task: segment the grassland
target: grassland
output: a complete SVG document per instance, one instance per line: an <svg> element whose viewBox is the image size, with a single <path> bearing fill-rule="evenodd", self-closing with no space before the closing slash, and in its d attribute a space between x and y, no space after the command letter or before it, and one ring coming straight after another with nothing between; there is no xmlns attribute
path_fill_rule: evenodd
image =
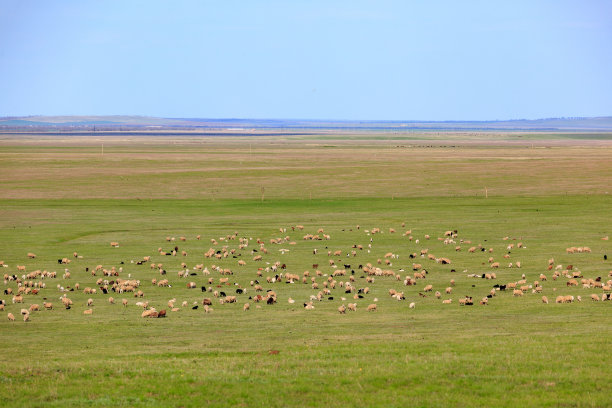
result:
<svg viewBox="0 0 612 408"><path fill-rule="evenodd" d="M531 135L529 144L506 136L497 143L452 134L447 139L390 140L383 138L196 138L92 139L56 138L35 141L8 139L0 142L0 173L3 187L0 202L0 259L10 266L2 272L15 273L16 265L64 272L56 260L76 252L84 257L70 263L71 280L50 280L38 297L26 296L26 305L48 299L59 305L57 285L95 286L95 279L84 268L98 265L124 267L123 273L141 280L146 300L161 310L171 297L190 305L164 319L142 319L132 296L128 308L109 304L103 294L94 295L93 316L82 315L88 295L68 291L76 306L32 313L31 322L0 320L0 341L5 356L0 360L0 406L260 406L610 406L609 387L612 371L609 367L612 302L590 302L588 297L602 290L566 287L566 278L544 282L544 295L569 294L584 298L580 303L542 305L540 295L500 293L486 306L459 307L458 296L484 297L495 283L516 282L524 272L531 283L545 270L552 256L557 264L574 264L586 277L607 276L612 267L602 256L612 254L609 242L600 239L610 234L612 145L608 139L587 140ZM327 250L343 250L341 260L354 266L375 261L389 251L399 255L389 268L412 273L410 254L424 248L454 261L449 267L419 258L429 273L425 282L411 288L384 276L367 285L357 270L356 286L369 286L373 292L358 301L358 312L340 315L336 307L353 299L339 290L307 312L300 305L316 292L307 284L263 284L279 294L279 303L242 312L258 268L278 260L288 265L288 271L301 274L316 262L329 275ZM197 263L233 268L232 281L248 289L237 304L215 305L211 315L189 307L207 295L184 287L189 279L205 286L208 276L176 277L183 260L191 268ZM242 256L248 266L239 268L235 257L212 261L202 256L215 240L233 233L254 239ZM436 239L449 229L458 229L459 238L493 249L493 254L460 252ZM173 288L159 288L149 283L159 272L132 263L147 255L164 264ZM441 290L456 279L452 305L444 305L433 296L418 296L426 282ZM496 281L467 278L468 273L489 272L488 256L503 262ZM269 251L261 265L251 260L255 240L261 237ZM303 241L301 236L321 228L332 237L329 241ZM189 256L160 256L156 250L176 245ZM352 245L371 243L372 249L347 258ZM388 297L389 288L405 291L407 300L399 302ZM271 245L269 239L287 235L297 244ZM565 247L590 246L592 253L566 254ZM509 242L527 246L502 259ZM6 311L18 315L21 305L13 305L5 294ZM364 230L379 226L384 233L369 237ZM376 314L364 309L378 297ZM420 243L401 236L407 228ZM302 233L290 229L296 223L306 226ZM522 269L504 267L521 260ZM120 241L120 248L110 248L109 241ZM37 253L37 259L26 259L27 252Z"/></svg>

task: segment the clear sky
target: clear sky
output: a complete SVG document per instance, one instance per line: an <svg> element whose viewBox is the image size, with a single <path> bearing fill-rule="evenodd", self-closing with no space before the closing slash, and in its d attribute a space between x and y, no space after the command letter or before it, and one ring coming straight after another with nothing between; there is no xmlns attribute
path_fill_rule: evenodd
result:
<svg viewBox="0 0 612 408"><path fill-rule="evenodd" d="M544 1L528 0L490 1L359 1L355 0L253 1L128 1L56 1L0 0L0 115L96 115L119 114L169 117L402 120L481 120L612 115L612 1Z"/></svg>

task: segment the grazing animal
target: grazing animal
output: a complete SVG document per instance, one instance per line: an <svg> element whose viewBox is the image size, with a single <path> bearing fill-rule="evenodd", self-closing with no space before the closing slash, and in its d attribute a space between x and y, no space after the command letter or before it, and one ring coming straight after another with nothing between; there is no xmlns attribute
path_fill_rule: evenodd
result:
<svg viewBox="0 0 612 408"><path fill-rule="evenodd" d="M373 311L377 311L377 304L371 304L369 305L368 305L367 309L369 312Z"/></svg>
<svg viewBox="0 0 612 408"><path fill-rule="evenodd" d="M15 318L13 314L12 313L8 313L7 316L8 320L11 321L15 321Z"/></svg>

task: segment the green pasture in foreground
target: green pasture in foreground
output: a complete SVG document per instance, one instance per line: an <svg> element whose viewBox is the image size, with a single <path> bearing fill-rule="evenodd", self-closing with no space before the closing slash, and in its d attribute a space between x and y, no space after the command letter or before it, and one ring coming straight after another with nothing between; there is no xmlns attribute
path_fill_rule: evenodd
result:
<svg viewBox="0 0 612 408"><path fill-rule="evenodd" d="M1 296L8 304L0 322L0 341L4 356L0 361L0 406L263 406L397 407L414 406L610 406L612 302L590 302L589 295L602 289L567 288L565 277L554 282L546 268L551 257L564 266L572 264L588 278L607 277L611 265L602 255L612 255L609 242L600 239L610 233L608 220L612 201L608 195L482 198L437 197L396 199L256 200L0 200L0 259L10 266L2 271L16 274L16 265L59 272L58 280L49 279L39 295L26 295L25 306L49 299L57 306L51 311L32 312L30 323L21 322L20 305L12 305L10 296ZM264 288L276 290L279 302L243 312L242 306L254 292L248 283L256 277L256 269L278 260L299 276L316 262L323 273L331 274L326 250L343 250L336 263L373 264L388 251L399 255L388 268L412 276L412 262L420 262L429 272L426 279L408 287L386 276L367 284L357 269L355 287L369 286L372 292L358 301L358 311L340 316L336 307L354 301L339 288L332 291L334 300L315 301L315 309L307 312L301 304L318 291L305 284L267 283L261 278ZM118 304L108 304L108 295L67 292L75 305L70 311L60 307L58 285L96 287L94 277L84 271L97 265L123 267L122 277L140 278L145 297L159 311L172 297L190 304L164 319L143 319L133 297L113 293ZM211 314L189 307L206 296L199 288L209 278L201 274L179 279L180 263L228 266L235 272L229 279L248 289L235 304L220 305L215 298ZM469 294L477 301L496 283L516 282L524 272L530 284L543 272L550 278L542 285L552 304L542 305L539 295L528 292L520 299L510 293L498 293L487 306L459 307L456 299ZM253 239L248 248L238 252L248 265L239 267L235 258L208 260L202 254L212 245L210 241L233 233ZM157 288L150 281L161 276L146 265L132 264L148 255L163 264L173 288ZM452 278L456 280L451 305L443 305L431 293L425 298L418 295L426 283L443 292ZM470 273L491 272L486 259L492 255L503 264L494 281L466 277ZM453 264L443 265L421 258L412 261L408 255L425 248L437 256L451 257ZM445 245L436 238L453 229L472 244ZM257 237L264 241L269 251L260 264L251 260ZM329 241L303 241L302 236L322 228L332 237ZM157 248L169 249L174 245L188 252L188 257L158 255ZM556 294L583 296L581 303L553 304ZM568 246L590 246L592 253L566 254ZM406 300L399 302L387 295L390 288L406 292ZM297 244L271 245L268 239L287 236ZM468 253L466 248L479 243L494 253ZM512 249L509 259L502 258L508 244L522 242L525 249ZM345 257L354 243L367 247L355 257ZM94 298L93 315L83 316L88 296ZM365 310L376 296L379 311L370 313ZM384 233L369 237L364 230L379 227ZM218 247L237 248L238 241L219 242ZM521 261L522 269L507 268L507 262ZM74 259L68 266L56 264L64 256ZM68 281L61 278L65 266L73 275ZM186 281L196 281L198 289L186 290ZM212 287L233 294L234 286ZM291 225L304 224L304 231L291 231ZM16 322L6 320L7 311L16 314ZM411 228L413 242L401 234ZM130 302L126 309L119 302L124 296ZM120 248L110 248L109 241L119 241ZM26 259L27 252L36 252L37 259ZM83 259L71 258L75 250ZM16 289L15 281L4 286Z"/></svg>

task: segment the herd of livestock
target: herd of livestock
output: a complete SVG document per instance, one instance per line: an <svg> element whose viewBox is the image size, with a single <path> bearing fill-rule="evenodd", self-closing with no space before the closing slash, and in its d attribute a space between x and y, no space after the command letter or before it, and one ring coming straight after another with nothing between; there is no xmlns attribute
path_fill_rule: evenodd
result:
<svg viewBox="0 0 612 408"><path fill-rule="evenodd" d="M438 235L415 234L402 223L402 230L376 228L364 229L359 226L332 231L321 228L308 232L303 225L279 228L272 238L262 239L233 234L205 239L200 235L161 238L157 249L148 254L127 258L114 264L89 264L87 253L59 254L51 260L38 258L35 252L24 254L17 262L0 261L0 268L4 269L4 286L0 306L10 322L18 316L24 321L56 311L71 310L86 317L95 314L96 306L103 304L135 311L144 318L161 318L180 315L180 310L213 312L215 308L233 308L244 311L273 307L315 309L322 302L332 302L334 313L346 314L363 310L379 313L384 303L390 301L407 302L406 310L415 309L419 303L429 305L487 306L502 296L518 300L536 297L542 304L610 301L612 291L612 273L607 262L607 236L596 243L596 252L588 246L572 246L560 250L558 254L573 262L560 263L551 255L539 257L530 252L523 240L509 237L498 238L495 245L478 243L462 238L457 230L441 231ZM123 248L117 240L109 243L113 252Z"/></svg>

